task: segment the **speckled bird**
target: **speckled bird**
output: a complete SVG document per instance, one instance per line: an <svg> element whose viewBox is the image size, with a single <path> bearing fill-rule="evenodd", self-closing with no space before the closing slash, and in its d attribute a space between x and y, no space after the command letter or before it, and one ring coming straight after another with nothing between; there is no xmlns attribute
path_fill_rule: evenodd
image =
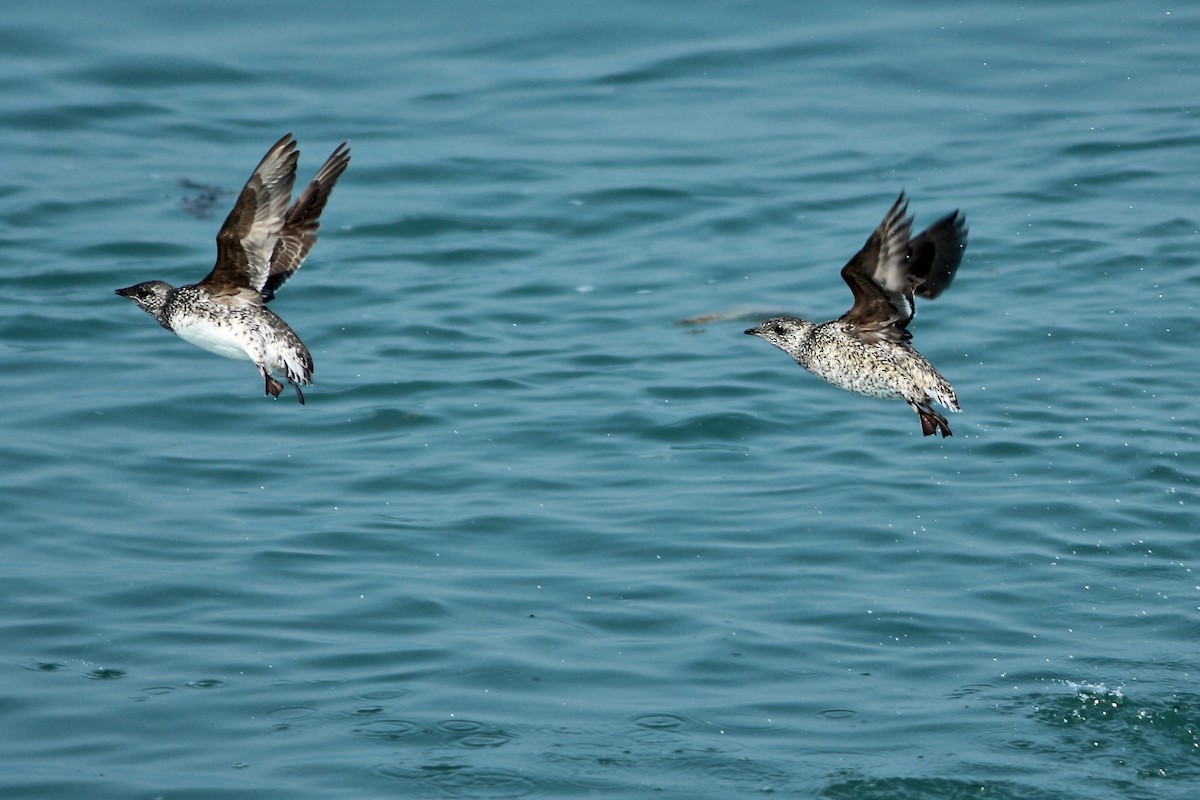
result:
<svg viewBox="0 0 1200 800"><path fill-rule="evenodd" d="M299 268L316 241L320 215L334 185L351 160L347 143L338 146L299 197L289 206L299 155L293 135L287 134L271 147L250 177L217 235L217 263L201 282L176 288L162 281L150 281L116 290L181 338L220 356L254 362L265 382L265 394L278 398L284 387L271 373L281 374L295 390L300 404L306 402L299 385L310 385L314 362L307 348L289 325L267 307L277 290Z"/></svg>
<svg viewBox="0 0 1200 800"><path fill-rule="evenodd" d="M962 259L967 239L966 219L956 210L911 239L912 216L908 216L906 198L903 192L861 250L840 271L854 296L853 307L838 319L818 324L794 317L776 317L744 332L762 338L789 354L800 366L841 389L871 397L904 399L919 416L923 434L953 435L945 417L931 408L935 402L955 413L961 410L952 385L910 344L912 337L908 327L915 314L914 295L934 299L950 285Z"/></svg>

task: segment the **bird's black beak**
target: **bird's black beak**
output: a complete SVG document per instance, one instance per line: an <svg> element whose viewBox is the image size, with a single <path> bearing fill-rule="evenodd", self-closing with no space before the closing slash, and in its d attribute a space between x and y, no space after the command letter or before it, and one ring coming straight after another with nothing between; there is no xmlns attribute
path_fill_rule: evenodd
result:
<svg viewBox="0 0 1200 800"><path fill-rule="evenodd" d="M752 328L744 331L744 334L751 335L758 335L758 328Z"/></svg>
<svg viewBox="0 0 1200 800"><path fill-rule="evenodd" d="M115 290L115 294L124 297L130 297L132 293L131 291L133 287L128 287Z"/></svg>

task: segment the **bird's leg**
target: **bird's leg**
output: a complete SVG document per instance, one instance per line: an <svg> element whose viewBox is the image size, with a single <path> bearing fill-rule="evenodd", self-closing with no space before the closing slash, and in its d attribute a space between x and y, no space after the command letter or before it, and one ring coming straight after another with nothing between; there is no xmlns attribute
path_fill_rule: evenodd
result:
<svg viewBox="0 0 1200 800"><path fill-rule="evenodd" d="M260 372L264 378L265 382L265 394L277 398L283 389L283 384L276 380L267 372L265 368L260 366Z"/></svg>
<svg viewBox="0 0 1200 800"><path fill-rule="evenodd" d="M948 437L952 435L947 419L939 413L933 412L931 408L929 412L934 419L940 430L942 438Z"/></svg>
<svg viewBox="0 0 1200 800"><path fill-rule="evenodd" d="M943 438L952 435L946 418L929 407L910 402L909 404L919 416L924 436L940 433Z"/></svg>

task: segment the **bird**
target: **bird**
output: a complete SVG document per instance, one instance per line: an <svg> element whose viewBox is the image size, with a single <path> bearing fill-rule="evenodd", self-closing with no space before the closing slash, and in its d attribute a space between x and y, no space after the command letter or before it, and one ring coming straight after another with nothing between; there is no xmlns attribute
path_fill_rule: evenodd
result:
<svg viewBox="0 0 1200 800"><path fill-rule="evenodd" d="M299 156L295 139L288 132L271 147L251 175L217 234L217 256L212 270L198 283L176 287L157 279L114 290L153 317L163 328L206 350L225 357L254 362L265 382L265 394L278 399L284 385L272 375L281 374L295 391L300 405L306 402L300 386L310 384L314 366L310 352L290 326L267 307L278 289L297 271L316 241L320 217L335 183L351 161L347 141L338 146L296 200L289 207Z"/></svg>
<svg viewBox="0 0 1200 800"><path fill-rule="evenodd" d="M818 324L791 316L777 316L743 332L761 338L789 354L800 366L841 389L873 398L903 398L918 415L924 437L940 432L943 438L953 435L946 418L932 408L934 402L955 413L961 409L953 387L911 344L912 333L907 329L915 314L914 296L934 299L950 286L964 255L968 231L964 215L957 210L943 217L914 237L910 235L914 217L909 216L906 195L903 191L861 249L843 267L840 274L854 295L853 307L837 319Z"/></svg>

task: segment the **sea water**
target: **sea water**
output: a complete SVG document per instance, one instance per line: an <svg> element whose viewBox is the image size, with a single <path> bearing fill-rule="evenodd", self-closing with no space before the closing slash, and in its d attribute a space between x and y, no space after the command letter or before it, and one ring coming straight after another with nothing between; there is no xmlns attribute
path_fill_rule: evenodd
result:
<svg viewBox="0 0 1200 800"><path fill-rule="evenodd" d="M0 31L0 283L0 602L0 795L7 798L517 798L521 797L1194 798L1200 775L1197 375L1200 8L1149 3L354 2L338 3L64 3L9 8ZM306 404L267 398L253 366L216 357L170 335L112 290L147 279L194 283L212 266L215 233L262 153L289 130L300 140L302 182L347 138L354 157L325 210L319 245L271 305L310 347L317 366ZM852 299L838 272L904 189L921 226L958 207L970 225L969 249L952 289L918 308L913 342L954 384L963 407L948 439L924 438L910 408L838 392L741 330L781 310L829 320Z"/></svg>

